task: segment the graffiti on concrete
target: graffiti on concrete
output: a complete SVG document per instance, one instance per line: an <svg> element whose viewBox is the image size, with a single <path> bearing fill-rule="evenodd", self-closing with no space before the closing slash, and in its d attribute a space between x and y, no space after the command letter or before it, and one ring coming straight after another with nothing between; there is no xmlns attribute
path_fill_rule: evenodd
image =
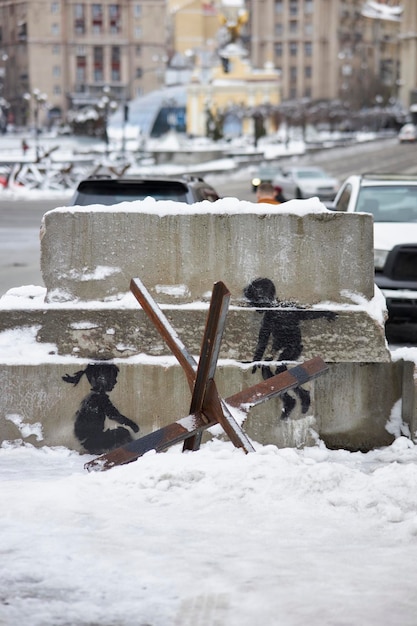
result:
<svg viewBox="0 0 417 626"><path fill-rule="evenodd" d="M301 357L303 351L302 336L300 325L300 321L325 318L329 321L334 320L336 316L334 312L320 311L320 312L304 310L292 302L282 302L277 298L275 284L268 278L257 278L244 288L243 292L251 305L259 309L259 313L263 314L257 342L253 357L254 362L264 361L265 362L255 364L252 370L254 373L259 368L265 380L287 369L287 365L283 362L276 366L274 371L265 361L296 361ZM295 387L294 392L295 396L299 399L302 413L306 414L311 404L310 392L300 387ZM285 392L281 397L283 404L281 419L288 419L296 404L296 398ZM266 355L269 343L270 345L270 354Z"/></svg>
<svg viewBox="0 0 417 626"><path fill-rule="evenodd" d="M134 422L120 413L110 400L108 394L116 385L119 369L116 365L108 363L95 363L89 365L83 370L77 372L71 376L67 374L61 378L67 383L77 385L84 374L91 385L91 391L82 401L75 417L74 433L86 451L92 454L102 454L114 448L125 444L133 440L131 432L137 433L140 427ZM115 428L107 428L106 420L110 420L122 425Z"/></svg>

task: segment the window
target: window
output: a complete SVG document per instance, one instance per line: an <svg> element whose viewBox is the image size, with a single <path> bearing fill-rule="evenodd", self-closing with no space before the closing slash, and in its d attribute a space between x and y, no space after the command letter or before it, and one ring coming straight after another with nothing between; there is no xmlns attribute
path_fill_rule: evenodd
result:
<svg viewBox="0 0 417 626"><path fill-rule="evenodd" d="M305 14L312 14L313 12L313 0L305 0L304 9Z"/></svg>
<svg viewBox="0 0 417 626"><path fill-rule="evenodd" d="M142 78L143 74L143 71L141 67L137 67L136 70L135 77L138 78Z"/></svg>
<svg viewBox="0 0 417 626"><path fill-rule="evenodd" d="M57 78L59 78L61 75L61 67L58 65L57 65L53 67L53 76Z"/></svg>
<svg viewBox="0 0 417 626"><path fill-rule="evenodd" d="M298 46L297 42L290 42L289 47L290 52L290 56L297 56L298 50Z"/></svg>
<svg viewBox="0 0 417 626"><path fill-rule="evenodd" d="M120 25L121 18L121 14L120 5L116 4L109 4L109 25L111 34L117 34L121 32L121 23Z"/></svg>
<svg viewBox="0 0 417 626"><path fill-rule="evenodd" d="M92 32L95 34L101 34L103 31L103 10L101 4L92 4L91 8L92 10Z"/></svg>
<svg viewBox="0 0 417 626"><path fill-rule="evenodd" d="M305 78L307 78L307 79L312 77L312 67L310 66L305 66L304 70Z"/></svg>
<svg viewBox="0 0 417 626"><path fill-rule="evenodd" d="M103 58L104 60L103 49L101 46L95 46L93 49L93 78L94 82L103 82L104 78L104 65Z"/></svg>
<svg viewBox="0 0 417 626"><path fill-rule="evenodd" d="M140 18L142 13L142 8L140 4L135 4L134 7L134 17L136 18Z"/></svg>
<svg viewBox="0 0 417 626"><path fill-rule="evenodd" d="M82 3L76 3L74 6L74 34L79 35L85 34L86 29L85 24L85 5Z"/></svg>
<svg viewBox="0 0 417 626"><path fill-rule="evenodd" d="M59 2L52 2L51 5L51 13L54 14L58 14L60 9Z"/></svg>
<svg viewBox="0 0 417 626"><path fill-rule="evenodd" d="M61 95L62 91L61 87L58 85L54 85L53 87L53 91L54 95Z"/></svg>
<svg viewBox="0 0 417 626"><path fill-rule="evenodd" d="M77 84L81 84L86 82L87 72L87 64L85 55L81 55L76 57L76 80Z"/></svg>
<svg viewBox="0 0 417 626"><path fill-rule="evenodd" d="M121 74L120 51L120 46L113 46L111 49L111 80L114 82L119 82L121 79Z"/></svg>
<svg viewBox="0 0 417 626"><path fill-rule="evenodd" d="M275 36L278 37L282 36L283 32L283 27L282 23L277 23L275 26Z"/></svg>
<svg viewBox="0 0 417 626"><path fill-rule="evenodd" d="M274 47L275 51L275 55L278 57L281 57L283 52L283 50L282 43L276 43Z"/></svg>
<svg viewBox="0 0 417 626"><path fill-rule="evenodd" d="M54 36L58 36L60 33L60 28L59 24L55 23L54 22L51 26L51 34Z"/></svg>
<svg viewBox="0 0 417 626"><path fill-rule="evenodd" d="M134 28L134 35L135 39L141 39L142 37L142 28L138 26Z"/></svg>
<svg viewBox="0 0 417 626"><path fill-rule="evenodd" d="M142 49L141 45L136 45L135 50L135 55L138 57L140 57L142 53Z"/></svg>
<svg viewBox="0 0 417 626"><path fill-rule="evenodd" d="M25 41L27 38L27 23L25 22L19 22L18 24L18 28L17 37L19 41Z"/></svg>
<svg viewBox="0 0 417 626"><path fill-rule="evenodd" d="M298 22L295 20L290 20L289 25L289 32L292 34L296 34L298 30Z"/></svg>
<svg viewBox="0 0 417 626"><path fill-rule="evenodd" d="M290 16L294 16L298 15L298 0L290 0L289 5Z"/></svg>
<svg viewBox="0 0 417 626"><path fill-rule="evenodd" d="M291 83L295 83L297 80L297 67L293 66L291 67L290 68L290 81Z"/></svg>
<svg viewBox="0 0 417 626"><path fill-rule="evenodd" d="M283 4L282 0L275 0L275 13L278 14L282 14L283 10Z"/></svg>
<svg viewBox="0 0 417 626"><path fill-rule="evenodd" d="M52 48L52 54L55 55L59 55L61 52L61 46L58 44L54 44Z"/></svg>
<svg viewBox="0 0 417 626"><path fill-rule="evenodd" d="M305 42L304 45L304 52L306 57L311 57L312 55L312 43L310 42Z"/></svg>

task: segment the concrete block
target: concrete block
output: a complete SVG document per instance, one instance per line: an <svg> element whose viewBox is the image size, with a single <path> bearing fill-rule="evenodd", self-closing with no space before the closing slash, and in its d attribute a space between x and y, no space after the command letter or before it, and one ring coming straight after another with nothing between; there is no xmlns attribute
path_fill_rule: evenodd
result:
<svg viewBox="0 0 417 626"><path fill-rule="evenodd" d="M402 415L403 421L409 428L410 437L414 443L417 443L417 367L416 363L417 359L417 350L416 353L416 359L413 361L401 360L400 362L403 368L402 408Z"/></svg>
<svg viewBox="0 0 417 626"><path fill-rule="evenodd" d="M243 426L249 437L262 444L274 444L280 447L312 445L319 436L329 447L364 451L390 444L394 437L387 429L395 405L402 397L404 371L409 385L413 384L410 378L413 372L408 363L397 362L376 364L332 364L328 373L303 386L311 395L311 404L304 414L300 401L294 391L289 392L297 402L289 420L281 420L282 400L278 398L260 405L249 412ZM0 398L0 442L21 440L37 446L65 446L71 449L84 451L74 433L76 415L90 392L90 384L84 374L77 385L69 384L61 378L67 374L72 375L85 369L89 361L79 359L51 357L49 361L28 365L24 363L0 364L2 391ZM138 360L133 359L112 361L119 369L115 386L107 395L112 406L140 427L139 434L131 433L132 437L144 435L161 427L188 413L190 393L183 371L173 358L149 357ZM219 365L216 380L220 394L225 397L261 380L259 371L253 374L251 366L221 361ZM105 428L118 426L112 419L106 419ZM410 418L416 423L416 406ZM243 414L236 414L237 419L241 419Z"/></svg>
<svg viewBox="0 0 417 626"><path fill-rule="evenodd" d="M47 292L47 301L100 300L119 298L128 291L131 277L140 277L154 298L160 303L173 304L208 300L214 281L223 280L232 293L233 301L240 304L243 288L256 277L268 277L275 283L279 299L309 305L327 301L348 303L352 292L370 300L373 296L374 288L372 216L365 214L350 214L327 211L317 199L288 202L276 209L271 205L259 205L228 198L212 203L206 202L190 205L168 202L131 202L109 207L100 206L61 208L46 213L43 220L41 244L41 269Z"/></svg>
<svg viewBox="0 0 417 626"><path fill-rule="evenodd" d="M276 361L301 362L319 354L330 366L330 372L305 386L305 393L289 392L293 407L288 420L281 420L284 396L252 409L244 422L244 429L255 441L283 446L311 445L320 436L328 446L364 451L393 441L393 415L401 403L401 417L414 436L417 429L414 365L400 361L392 363L384 332L385 304L379 291L374 292L373 231L371 215L330 213L316 199L290 202L276 208L229 200L190 206L162 202L126 203L113 207L60 208L46 214L42 225L41 264L46 288L29 302L0 303L0 333L16 332L16 337L29 336L28 345L20 345L1 357L0 441L19 439L37 445L62 446L85 452L74 429L93 424L94 437L113 437L115 432L131 438L147 434L187 414L191 396L184 373L129 290L130 278L139 277L159 304L191 354L199 355L213 282L223 280L232 294L215 382L224 398L262 379L259 369L252 373L252 360L265 360L275 373ZM247 284L259 277L272 280L283 307L253 308L243 296ZM99 396L90 393L92 376L103 376L107 387ZM36 345L41 354L36 365L30 356Z"/></svg>
<svg viewBox="0 0 417 626"><path fill-rule="evenodd" d="M395 406L403 397L403 386L408 386L411 391L410 369L404 367L404 362L386 363L344 363L332 364L330 375L317 379L316 390L316 418L319 423L318 429L321 437L327 446L335 449L342 448L353 451L366 451L391 444L394 438L387 428L387 424L393 417L392 412ZM402 416L408 421L410 416Z"/></svg>
<svg viewBox="0 0 417 626"><path fill-rule="evenodd" d="M171 355L170 350L133 296L128 299L129 305L117 308L114 303L102 303L90 308L77 304L70 305L40 302L39 306L21 310L0 305L0 332L15 327L37 327L36 336L38 342L55 344L57 354L92 359L107 359L128 357L143 353L155 356ZM280 352L291 349L290 359L305 360L319 355L327 362L389 362L390 356L386 341L383 324L369 314L366 307L352 305L348 308L333 306L329 309L318 307L295 310L290 308L269 310L279 315L275 325L280 334ZM221 358L245 362L252 361L256 352L260 330L263 323L265 310L234 306L229 310L220 352ZM163 311L192 355L199 355L209 305L195 305L171 307L163 305ZM278 353L274 355L267 351L263 358L278 358ZM328 314L335 318L327 319Z"/></svg>

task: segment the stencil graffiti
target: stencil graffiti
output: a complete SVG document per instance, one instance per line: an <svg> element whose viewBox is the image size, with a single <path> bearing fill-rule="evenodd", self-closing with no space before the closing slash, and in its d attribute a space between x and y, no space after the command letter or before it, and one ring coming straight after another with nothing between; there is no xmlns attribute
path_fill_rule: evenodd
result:
<svg viewBox="0 0 417 626"><path fill-rule="evenodd" d="M83 399L75 416L74 433L86 451L92 454L101 454L133 440L131 432L137 433L140 427L131 420L120 413L110 400L108 394L116 385L119 369L116 365L108 363L90 364L83 370L77 372L71 376L67 374L61 378L66 382L76 386L84 374L91 385L91 392ZM106 428L106 420L110 420L122 425L115 428Z"/></svg>
<svg viewBox="0 0 417 626"><path fill-rule="evenodd" d="M244 295L249 301L251 305L259 309L263 316L259 332L257 345L253 357L253 361L297 361L303 353L302 335L300 325L301 321L322 318L332 321L337 316L332 312L321 312L309 311L298 308L296 304L289 302L282 302L278 300L274 283L269 278L257 278L244 288ZM263 378L267 379L287 369L286 363L282 363L276 366L274 372L270 366L263 363L253 365L252 373L256 372L259 367ZM285 392L281 397L283 404L281 419L287 419L296 405L296 398ZM302 414L307 412L311 404L310 392L300 387L295 387L294 394L300 400ZM270 343L270 354L266 355Z"/></svg>

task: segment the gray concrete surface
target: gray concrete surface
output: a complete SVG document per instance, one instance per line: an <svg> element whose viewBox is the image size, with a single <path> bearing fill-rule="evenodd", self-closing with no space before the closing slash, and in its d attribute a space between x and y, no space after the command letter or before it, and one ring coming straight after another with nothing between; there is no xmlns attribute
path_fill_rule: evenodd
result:
<svg viewBox="0 0 417 626"><path fill-rule="evenodd" d="M274 281L279 299L309 305L324 301L350 303L349 293L359 294L369 301L374 295L373 228L372 217L367 214L324 212L307 213L309 201L296 201L271 209L266 205L253 205L253 212L237 200L224 199L215 203L207 213L200 205L194 213L183 212L168 202L162 216L152 212L117 209L113 211L89 208L51 211L45 216L41 241L41 267L49 302L102 300L128 293L131 278L139 276L156 300L166 304L194 302L206 299L215 280L224 280L232 295L232 302L242 300L243 290L248 283L258 277L266 277ZM302 202L301 214L291 212L290 205L299 206Z"/></svg>

